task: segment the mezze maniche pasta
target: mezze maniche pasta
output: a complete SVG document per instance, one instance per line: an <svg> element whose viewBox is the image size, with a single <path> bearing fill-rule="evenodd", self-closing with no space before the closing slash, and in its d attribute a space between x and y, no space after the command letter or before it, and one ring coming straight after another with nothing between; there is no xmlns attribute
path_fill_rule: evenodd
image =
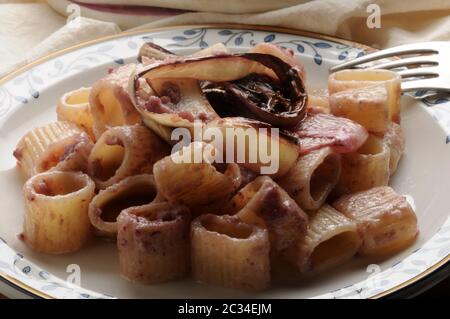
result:
<svg viewBox="0 0 450 319"><path fill-rule="evenodd" d="M30 130L18 143L14 153L19 171L26 180L23 191L26 210L21 238L32 249L42 253L58 254L76 251L101 238L117 248L119 268L123 278L132 282L151 284L191 277L198 282L251 291L267 290L276 279L274 259L279 259L290 265L289 269L302 276L325 271L357 256L387 256L407 247L418 237L418 222L415 213L404 197L388 186L391 176L398 170L405 147L405 137L400 124L400 78L395 72L383 70L346 70L330 75L327 87L315 90L305 83L305 70L293 51L267 43L257 45L247 53L233 54L221 43L187 56L179 56L153 43L146 43L139 52L138 61L110 71L96 82L64 94L57 103L58 121ZM198 128L223 133L218 140L192 138ZM276 156L279 165L276 171L264 171L267 156ZM174 149L178 128L189 136L182 146ZM216 142L229 143L239 139L248 143L221 149ZM229 137L227 129L239 129L240 135ZM252 162L251 153L256 150L263 151ZM242 137L251 128L258 133ZM258 144L261 137L270 144ZM199 151L201 162L194 161Z"/></svg>

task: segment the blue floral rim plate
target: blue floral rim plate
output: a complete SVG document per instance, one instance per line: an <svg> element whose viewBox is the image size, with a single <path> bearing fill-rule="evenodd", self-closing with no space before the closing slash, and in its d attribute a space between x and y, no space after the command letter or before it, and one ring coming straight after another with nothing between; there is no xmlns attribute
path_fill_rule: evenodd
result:
<svg viewBox="0 0 450 319"><path fill-rule="evenodd" d="M309 86L325 87L329 66L364 54L370 48L359 44L316 34L275 28L216 25L218 26L183 26L126 33L89 42L50 55L13 72L0 80L0 143L3 155L0 159L0 286L0 292L12 297L25 296L51 298L218 298L371 298L384 296L416 282L440 267L447 265L450 258L450 199L447 189L450 179L450 101L446 98L416 100L408 95L402 98L402 123L407 139L406 153L391 184L400 193L404 194L416 209L421 233L415 244L405 251L382 261L366 261L358 258L328 273L295 285L276 284L266 292L250 295L242 292L197 284L189 280L153 286L132 284L120 278L116 251L113 244L104 242L96 243L77 253L59 256L42 255L32 252L16 237L22 228L23 204L21 193L22 182L16 169L12 153L17 142L23 134L34 127L56 120L55 107L57 99L65 92L83 86L89 86L105 74L109 68L136 61L137 50L147 40L179 53L189 53L221 42L234 51L244 51L261 41L276 44L293 49L305 66ZM418 98L427 92L416 92Z"/></svg>

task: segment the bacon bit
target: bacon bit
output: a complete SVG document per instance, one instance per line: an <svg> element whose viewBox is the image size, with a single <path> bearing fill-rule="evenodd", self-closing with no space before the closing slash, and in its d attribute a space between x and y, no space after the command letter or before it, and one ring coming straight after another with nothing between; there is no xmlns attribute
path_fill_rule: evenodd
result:
<svg viewBox="0 0 450 319"><path fill-rule="evenodd" d="M167 96L164 96L160 97L161 101L163 104L167 104L171 103L171 99Z"/></svg>
<svg viewBox="0 0 450 319"><path fill-rule="evenodd" d="M184 111L178 113L166 106L164 102L168 102L168 97L164 96L160 98L155 96L151 96L144 106L145 110L149 111L150 112L161 114L167 113L172 114L176 114L182 118L187 120L191 122L193 122L195 119L194 115L190 112Z"/></svg>
<svg viewBox="0 0 450 319"><path fill-rule="evenodd" d="M115 69L111 67L107 69L107 73L109 74L113 73L114 70Z"/></svg>
<svg viewBox="0 0 450 319"><path fill-rule="evenodd" d="M213 114L209 114L204 112L199 112L201 113L197 114L197 118L203 122L208 122L210 121L215 117L211 115Z"/></svg>
<svg viewBox="0 0 450 319"><path fill-rule="evenodd" d="M305 154L317 149L328 146L331 146L336 152L343 153L355 152L366 140L368 136L368 133L366 129L360 125L348 119L334 116L329 114L308 114L304 121L303 120L293 133L294 136L298 137L298 142L301 148L300 153Z"/></svg>
<svg viewBox="0 0 450 319"><path fill-rule="evenodd" d="M167 113L173 113L173 110L172 110L163 104L160 98L155 96L150 96L144 107L147 111L160 114Z"/></svg>
<svg viewBox="0 0 450 319"><path fill-rule="evenodd" d="M192 113L191 112L183 111L178 113L177 113L180 117L187 120L191 122L194 122L195 119Z"/></svg>
<svg viewBox="0 0 450 319"><path fill-rule="evenodd" d="M181 99L181 95L180 90L178 86L171 82L165 82L163 85L161 95L163 96L167 96L170 100L171 103L175 104L179 103Z"/></svg>
<svg viewBox="0 0 450 319"><path fill-rule="evenodd" d="M18 239L22 241L26 241L26 237L25 234L21 233L17 235Z"/></svg>

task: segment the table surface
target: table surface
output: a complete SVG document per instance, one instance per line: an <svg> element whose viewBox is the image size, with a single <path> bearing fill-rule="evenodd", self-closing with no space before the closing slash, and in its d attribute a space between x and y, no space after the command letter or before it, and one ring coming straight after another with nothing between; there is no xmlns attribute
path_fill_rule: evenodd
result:
<svg viewBox="0 0 450 319"><path fill-rule="evenodd" d="M450 277L433 287L416 297L417 298L440 298L449 297L450 295ZM6 297L0 294L0 299L7 299Z"/></svg>

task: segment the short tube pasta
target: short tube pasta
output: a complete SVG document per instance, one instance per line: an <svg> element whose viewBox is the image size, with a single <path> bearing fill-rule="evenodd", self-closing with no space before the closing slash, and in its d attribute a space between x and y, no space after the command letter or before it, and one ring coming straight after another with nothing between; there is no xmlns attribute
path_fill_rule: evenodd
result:
<svg viewBox="0 0 450 319"><path fill-rule="evenodd" d="M337 265L354 256L360 247L362 241L357 231L357 224L352 219L348 218L331 206L326 204L320 208L317 212L311 214L307 233L305 237L301 238L284 252L284 256L301 272L305 272L310 271L319 272Z"/></svg>
<svg viewBox="0 0 450 319"><path fill-rule="evenodd" d="M378 84L384 84L387 92L388 118L392 121L399 123L400 121L400 107L401 85L401 77L395 72L388 70L373 70L368 69L364 70L345 70L333 73L329 76L328 83L328 88L330 95L338 92L371 86Z"/></svg>
<svg viewBox="0 0 450 319"><path fill-rule="evenodd" d="M390 160L390 148L384 143L382 139L374 135L370 134L365 143L355 153L342 154L342 171L340 179L336 189L336 194L346 194L368 189L374 187L387 185L389 180L390 172L389 166Z"/></svg>
<svg viewBox="0 0 450 319"><path fill-rule="evenodd" d="M141 122L141 118L131 101L128 92L128 87L131 74L135 71L136 65L130 64L118 68L114 70L106 76L95 83L92 87L89 98L90 111L93 117L93 129L94 135L98 138L109 128L117 126L137 124Z"/></svg>
<svg viewBox="0 0 450 319"><path fill-rule="evenodd" d="M261 228L243 223L236 217L226 215L220 216L209 214L198 216L191 224L191 254L192 276L197 281L205 283L246 290L261 290L267 288L270 282L270 260L269 256L270 246L267 231Z"/></svg>
<svg viewBox="0 0 450 319"><path fill-rule="evenodd" d="M58 121L68 121L78 125L87 133L92 140L95 140L95 136L93 132L93 117L90 110L89 105L89 96L91 89L90 87L81 87L81 88L65 93L58 101L56 110L57 114Z"/></svg>
<svg viewBox="0 0 450 319"><path fill-rule="evenodd" d="M72 171L80 171L86 173L88 166L88 158L94 145L85 133L81 133L81 134L68 137L60 141L54 143L49 146L42 155L41 160L37 168L38 172L43 172L49 170Z"/></svg>
<svg viewBox="0 0 450 319"><path fill-rule="evenodd" d="M89 218L98 236L115 237L117 233L117 218L121 211L128 208L144 205L160 199L157 195L157 191L155 182L153 176L148 174L142 174L128 177L113 185L99 192L93 199L89 205Z"/></svg>
<svg viewBox="0 0 450 319"><path fill-rule="evenodd" d="M400 160L405 150L405 142L406 144L404 133L400 125L396 123L391 123L383 139L383 143L388 146L390 150L389 171L392 176L397 169Z"/></svg>
<svg viewBox="0 0 450 319"><path fill-rule="evenodd" d="M306 210L314 210L319 208L325 201L330 193L336 185L340 177L341 171L341 156L333 151L330 147L325 147L307 154L300 156L296 163L286 175L277 181L280 186L295 200L300 207Z"/></svg>
<svg viewBox="0 0 450 319"><path fill-rule="evenodd" d="M357 223L359 233L363 239L363 243L359 251L361 255L379 256L388 255L405 248L414 242L418 234L417 218L413 210L404 197L398 194L391 188L387 186L373 188L369 190L347 195L337 200L333 205L336 209Z"/></svg>
<svg viewBox="0 0 450 319"><path fill-rule="evenodd" d="M229 150L226 146L223 151L226 157L232 159L240 165L258 174L267 175L275 179L280 177L287 173L294 164L299 155L299 146L281 135L275 136L271 130L273 127L265 123L241 117L227 117L209 122L205 127L205 131L213 132L217 131L219 139L214 141L225 145L232 145ZM273 171L269 169L277 162L277 167ZM268 158L264 158L263 154L267 154ZM227 153L230 149L234 154ZM251 154L256 155L252 160ZM269 168L267 173L263 170Z"/></svg>
<svg viewBox="0 0 450 319"><path fill-rule="evenodd" d="M142 125L137 124L132 126L120 126L111 128L104 132L98 140L93 148L88 160L88 167L89 175L92 176L98 188L103 189L118 182L128 176L144 173L152 173L154 163L168 154L169 154L169 147L159 137Z"/></svg>
<svg viewBox="0 0 450 319"><path fill-rule="evenodd" d="M381 134L383 134L387 131L391 121L389 117L388 93L384 84L379 84L372 86L364 87L351 90L343 91L338 92L330 96L330 112L334 115L350 119L362 125L370 132Z"/></svg>
<svg viewBox="0 0 450 319"><path fill-rule="evenodd" d="M234 214L244 222L264 228L268 230L272 248L274 252L283 250L290 246L297 238L303 236L306 232L308 217L296 203L284 190L269 177L259 177L239 191L233 198L231 202L232 210L238 213Z"/></svg>
<svg viewBox="0 0 450 319"><path fill-rule="evenodd" d="M330 105L329 98L330 100L328 89L311 88L307 88L308 95L307 108L308 113L330 113Z"/></svg>
<svg viewBox="0 0 450 319"><path fill-rule="evenodd" d="M117 220L118 226L117 245L119 253L119 260L121 275L125 278L133 282L148 284L170 281L184 277L190 268L190 251L189 247L190 221L190 213L187 207L166 202L161 202L127 209L121 212Z"/></svg>
<svg viewBox="0 0 450 319"><path fill-rule="evenodd" d="M206 205L210 204L220 199L229 199L240 184L240 176L235 164L224 165L222 172L212 164L211 152L215 152L213 146L200 142L194 142L175 153L166 157L154 164L154 172L155 180L159 191L168 201L177 202L192 207ZM199 159L195 159L196 154L200 154ZM208 147L211 151L207 151Z"/></svg>
<svg viewBox="0 0 450 319"><path fill-rule="evenodd" d="M53 171L35 175L26 182L23 189L26 211L24 221L22 237L25 243L36 251L51 254L58 254L76 251L86 244L90 236L90 224L88 216L88 205L94 195L95 185L88 175L78 172L67 172Z"/></svg>
<svg viewBox="0 0 450 319"><path fill-rule="evenodd" d="M60 164L60 168L75 170L85 170L86 163L84 160L92 147L92 143L87 136L79 127L72 123L64 121L58 121L32 130L22 137L17 145L13 154L17 160L17 166L23 177L27 179L36 174L50 169Z"/></svg>

